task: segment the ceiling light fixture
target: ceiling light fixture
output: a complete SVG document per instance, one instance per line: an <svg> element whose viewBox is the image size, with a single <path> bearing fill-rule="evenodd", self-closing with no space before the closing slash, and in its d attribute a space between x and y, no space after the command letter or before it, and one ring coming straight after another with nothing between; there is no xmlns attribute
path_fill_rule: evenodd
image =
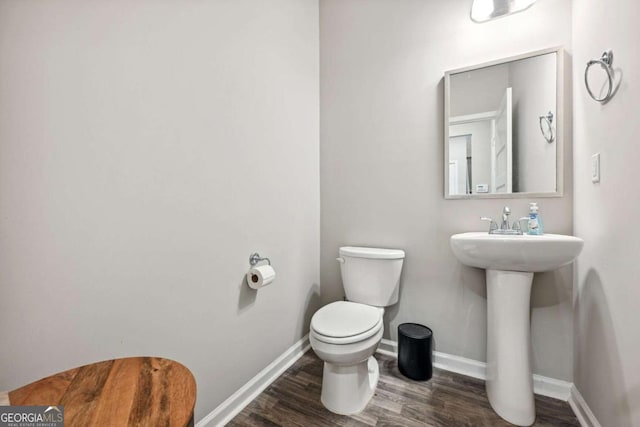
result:
<svg viewBox="0 0 640 427"><path fill-rule="evenodd" d="M471 20L477 23L486 22L501 17L526 10L534 4L536 0L473 0L471 11Z"/></svg>

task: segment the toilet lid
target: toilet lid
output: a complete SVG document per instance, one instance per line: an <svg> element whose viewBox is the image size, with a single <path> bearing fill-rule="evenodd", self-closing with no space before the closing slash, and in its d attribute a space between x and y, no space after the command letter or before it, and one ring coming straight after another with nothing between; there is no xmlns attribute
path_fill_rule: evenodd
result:
<svg viewBox="0 0 640 427"><path fill-rule="evenodd" d="M338 248L340 256L344 256L360 258L375 259L404 259L405 253L403 250L366 247L356 247L347 246Z"/></svg>
<svg viewBox="0 0 640 427"><path fill-rule="evenodd" d="M371 329L379 323L383 312L379 308L363 304L343 301L339 301L327 305L318 310L312 318L311 323L312 329L319 334L329 337L340 338L358 335Z"/></svg>

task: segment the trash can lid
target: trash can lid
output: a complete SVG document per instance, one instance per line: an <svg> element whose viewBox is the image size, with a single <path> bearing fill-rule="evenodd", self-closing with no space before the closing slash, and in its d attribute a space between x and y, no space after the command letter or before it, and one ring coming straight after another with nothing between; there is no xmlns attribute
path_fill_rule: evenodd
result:
<svg viewBox="0 0 640 427"><path fill-rule="evenodd" d="M398 326L399 332L405 336L415 339L425 339L431 337L432 333L431 329L423 325L414 323L403 323Z"/></svg>

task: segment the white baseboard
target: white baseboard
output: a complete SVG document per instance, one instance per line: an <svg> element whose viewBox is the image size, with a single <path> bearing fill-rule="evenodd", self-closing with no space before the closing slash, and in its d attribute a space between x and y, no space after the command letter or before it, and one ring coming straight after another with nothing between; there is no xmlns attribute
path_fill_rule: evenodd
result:
<svg viewBox="0 0 640 427"><path fill-rule="evenodd" d="M461 374L486 381L486 363L462 357L434 351L434 366L440 369ZM568 382L534 374L533 377L534 389L534 393L537 394L554 398L565 401L569 401L573 384ZM383 339L377 351L382 354L397 357L397 343L394 341Z"/></svg>
<svg viewBox="0 0 640 427"><path fill-rule="evenodd" d="M580 423L582 427L601 427L601 425L589 407L581 394L577 388L573 385L572 385L568 402L574 412Z"/></svg>
<svg viewBox="0 0 640 427"><path fill-rule="evenodd" d="M216 408L196 424L196 427L223 426L240 412L265 389L310 349L309 337L306 335L297 342ZM541 395L567 401L570 405L582 427L602 427L573 383L533 374L534 393ZM436 368L461 374L486 381L486 363L462 357L434 351L434 364ZM383 338L376 352L397 358L397 343Z"/></svg>
<svg viewBox="0 0 640 427"><path fill-rule="evenodd" d="M205 417L196 423L195 427L216 426L223 426L239 413L265 389L310 349L309 338L307 334L261 371L243 386Z"/></svg>
<svg viewBox="0 0 640 427"><path fill-rule="evenodd" d="M457 373L486 381L486 363L471 359L445 353L434 351L434 366L437 368Z"/></svg>
<svg viewBox="0 0 640 427"><path fill-rule="evenodd" d="M561 400L566 402L569 400L573 383L539 375L533 374L534 393L545 396Z"/></svg>

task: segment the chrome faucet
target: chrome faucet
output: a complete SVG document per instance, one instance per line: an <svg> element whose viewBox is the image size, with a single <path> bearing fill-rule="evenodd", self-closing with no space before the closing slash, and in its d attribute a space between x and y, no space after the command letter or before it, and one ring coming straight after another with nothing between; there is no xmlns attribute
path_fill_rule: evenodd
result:
<svg viewBox="0 0 640 427"><path fill-rule="evenodd" d="M489 234L510 235L522 235L523 233L519 222L529 217L523 217L509 225L509 218L511 211L508 206L504 206L502 213L502 221L499 227L493 219L489 217L480 217L481 220L490 222Z"/></svg>
<svg viewBox="0 0 640 427"><path fill-rule="evenodd" d="M502 230L508 230L509 228L509 223L508 219L511 212L510 208L508 206L504 206L502 213L502 222L500 228Z"/></svg>

